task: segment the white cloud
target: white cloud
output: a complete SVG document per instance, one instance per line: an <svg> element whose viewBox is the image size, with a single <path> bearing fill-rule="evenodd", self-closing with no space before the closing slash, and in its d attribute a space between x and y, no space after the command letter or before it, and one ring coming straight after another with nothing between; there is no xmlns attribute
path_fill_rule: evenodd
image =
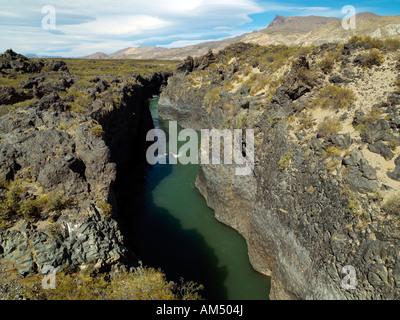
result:
<svg viewBox="0 0 400 320"><path fill-rule="evenodd" d="M136 35L146 31L156 30L168 27L173 23L165 21L158 18L146 15L114 15L112 16L104 16L100 17L94 21L91 21L83 24L75 25L66 25L58 27L66 34L73 35L87 35L94 36L92 35L105 36L127 36Z"/></svg>
<svg viewBox="0 0 400 320"><path fill-rule="evenodd" d="M105 51L109 49L115 51L137 43L146 43L147 39L160 39L171 38L171 44L195 43L204 40L194 40L206 38L198 35L205 34L210 34L210 38L217 38L219 33L223 32L234 33L236 27L251 21L248 15L264 11L254 0L113 0L70 0L66 1L52 0L19 0L8 2L2 6L0 24L0 50L4 51L10 47L22 53L47 53L52 55L75 56L90 54L89 50ZM56 10L56 27L60 34L52 34L41 29L41 21L44 16L40 11L44 5L54 6Z"/></svg>
<svg viewBox="0 0 400 320"><path fill-rule="evenodd" d="M30 0L2 1L0 16L0 52L10 47L22 53L36 53L69 56L81 56L89 54L95 51L102 51L110 53L123 48L143 44L162 44L167 47L182 46L210 40L218 40L219 34L224 33L228 36L235 36L244 32L246 28L245 24L251 21L250 15L258 13L269 12L291 15L306 15L343 16L339 7L327 7L322 1L320 6L310 6L291 4L273 1L253 0L95 0L70 0L66 1L52 0ZM57 29L61 34L52 34L40 28L43 15L40 10L46 5L50 5L56 7L57 21ZM358 7L357 12L362 10ZM265 26L269 24L266 20Z"/></svg>

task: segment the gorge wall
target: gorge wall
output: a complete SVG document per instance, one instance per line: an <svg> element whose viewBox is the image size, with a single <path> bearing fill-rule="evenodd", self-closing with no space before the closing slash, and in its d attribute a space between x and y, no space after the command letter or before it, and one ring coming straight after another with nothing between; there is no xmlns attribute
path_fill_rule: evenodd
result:
<svg viewBox="0 0 400 320"><path fill-rule="evenodd" d="M0 118L0 160L1 201L0 258L2 272L1 294L7 296L13 290L5 275L15 269L22 276L37 274L46 264L58 269L67 267L73 270L86 264L92 264L95 271L114 271L120 266L137 266L137 258L127 245L119 223L123 213L118 211L117 198L119 176L142 161L145 150L144 137L153 124L146 100L155 94L159 94L161 87L165 85L169 74L160 72L144 78L139 76L124 82L117 78L114 83L98 78L91 80L91 86L80 89L75 97L67 94L75 91L69 90L78 79L71 75L64 62L53 62L31 61L9 50L1 56L0 70L6 78L16 72L29 74L29 78L18 88L0 86L0 104L10 111ZM79 94L92 97L80 112L75 112L70 109ZM9 96L21 96L20 101L28 100L27 107L10 107L17 101L10 101ZM24 95L14 95L19 91Z"/></svg>
<svg viewBox="0 0 400 320"><path fill-rule="evenodd" d="M382 60L371 66L359 65L370 51L363 41L342 45L330 44L309 48L290 48L282 46L262 47L241 43L228 47L215 56L211 54L197 59L188 58L178 67L161 96L159 103L159 115L165 119L177 120L182 126L197 129L255 129L255 171L249 176L234 176L235 165L200 165L196 186L214 212L217 219L237 230L247 241L250 262L257 271L272 277L271 299L397 299L400 293L399 228L398 215L389 209L400 186L395 172L399 169L398 147L399 137L399 95L394 84L400 64L390 50L381 49ZM342 267L352 265L356 272L354 289L345 289L342 285ZM334 101L339 101L339 107L330 106ZM341 93L348 95L349 101L342 98ZM376 148L377 144L383 148L379 152Z"/></svg>

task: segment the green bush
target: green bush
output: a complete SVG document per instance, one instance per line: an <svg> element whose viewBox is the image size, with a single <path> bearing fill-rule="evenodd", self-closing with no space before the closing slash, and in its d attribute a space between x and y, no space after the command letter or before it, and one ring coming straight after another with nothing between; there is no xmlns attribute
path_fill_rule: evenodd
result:
<svg viewBox="0 0 400 320"><path fill-rule="evenodd" d="M379 108L375 107L373 107L360 119L362 124L367 125L371 125L375 123L376 123L377 120L379 120L382 114L382 112Z"/></svg>
<svg viewBox="0 0 400 320"><path fill-rule="evenodd" d="M242 114L242 116L241 114L236 122L236 128L239 129L246 129L248 125L248 123L247 114Z"/></svg>
<svg viewBox="0 0 400 320"><path fill-rule="evenodd" d="M326 56L320 63L321 70L325 73L330 73L333 69L335 63L338 59L340 54L339 52L331 51Z"/></svg>
<svg viewBox="0 0 400 320"><path fill-rule="evenodd" d="M384 46L387 50L391 51L395 51L400 50L400 40L396 39L387 39L385 40L384 41Z"/></svg>
<svg viewBox="0 0 400 320"><path fill-rule="evenodd" d="M381 65L384 61L384 57L382 53L377 49L374 48L368 52L361 55L359 63L362 66L367 68L371 68L373 66L377 66Z"/></svg>
<svg viewBox="0 0 400 320"><path fill-rule="evenodd" d="M325 58L325 59L321 61L320 65L321 69L324 73L329 73L333 70L334 64L334 60L332 58L328 57Z"/></svg>
<svg viewBox="0 0 400 320"><path fill-rule="evenodd" d="M68 198L64 197L62 193L58 193L52 192L47 195L47 203L45 207L49 212L57 212L57 213L65 209L70 205L70 201Z"/></svg>
<svg viewBox="0 0 400 320"><path fill-rule="evenodd" d="M400 213L400 194L395 194L388 198L387 200L382 207L383 210L388 214L398 216Z"/></svg>
<svg viewBox="0 0 400 320"><path fill-rule="evenodd" d="M342 88L334 85L329 85L329 86L322 88L318 93L312 103L313 106L324 108L330 108L336 110L344 108L348 108L356 99L356 97L352 90L346 88Z"/></svg>
<svg viewBox="0 0 400 320"><path fill-rule="evenodd" d="M104 130L103 130L101 125L97 125L93 127L90 130L92 135L97 136L95 137L100 137L105 133Z"/></svg>
<svg viewBox="0 0 400 320"><path fill-rule="evenodd" d="M397 80L396 78L394 84L396 85L398 93L399 91L400 93L400 79L398 78Z"/></svg>
<svg viewBox="0 0 400 320"><path fill-rule="evenodd" d="M396 69L399 70L400 70L400 55L396 56L395 60L396 62Z"/></svg>
<svg viewBox="0 0 400 320"><path fill-rule="evenodd" d="M21 195L22 189L18 184L12 183L8 190L5 193L0 205L0 227L5 228L11 225L14 221L18 219L19 214L20 210Z"/></svg>
<svg viewBox="0 0 400 320"><path fill-rule="evenodd" d="M19 181L10 181L2 184L2 189L6 190L4 194L0 197L0 228L10 228L14 223L20 219L24 219L28 221L33 221L37 219L42 212L59 212L64 209L65 209L70 205L70 201L60 193L56 193L44 194L39 197L31 195L26 195L22 198L22 193L23 189Z"/></svg>
<svg viewBox="0 0 400 320"><path fill-rule="evenodd" d="M287 168L290 164L292 159L294 156L295 155L291 152L286 152L281 158L278 163L278 169L282 171L283 170Z"/></svg>
<svg viewBox="0 0 400 320"><path fill-rule="evenodd" d="M339 147L335 146L331 146L326 149L324 153L324 156L328 158L329 157L334 157L332 158L340 157L342 152L342 151Z"/></svg>
<svg viewBox="0 0 400 320"><path fill-rule="evenodd" d="M342 124L340 120L334 119L327 119L319 125L317 131L319 137L326 137L331 135L336 134L342 129Z"/></svg>
<svg viewBox="0 0 400 320"><path fill-rule="evenodd" d="M101 213L102 214L107 217L111 217L112 213L112 206L107 202L103 200L99 200L96 205L100 209Z"/></svg>
<svg viewBox="0 0 400 320"><path fill-rule="evenodd" d="M205 102L209 105L215 104L215 103L219 102L220 98L220 93L221 95L222 89L219 87L215 87L207 93L204 97Z"/></svg>
<svg viewBox="0 0 400 320"><path fill-rule="evenodd" d="M42 288L40 279L34 279L33 283L29 284L24 287L23 294L24 297L31 300L197 300L201 299L199 292L204 287L191 282L184 282L181 278L181 283L177 284L167 281L165 274L159 270L152 268L140 266L132 272L122 272L115 276L109 280L103 275L92 275L90 270L76 274L68 274L64 272L58 272L56 275L56 288L51 290L46 290Z"/></svg>
<svg viewBox="0 0 400 320"><path fill-rule="evenodd" d="M350 44L355 44L359 46L361 48L367 49L371 49L375 48L380 49L384 47L384 42L380 40L372 38L369 36L364 37L360 36L354 36L350 38L348 42Z"/></svg>

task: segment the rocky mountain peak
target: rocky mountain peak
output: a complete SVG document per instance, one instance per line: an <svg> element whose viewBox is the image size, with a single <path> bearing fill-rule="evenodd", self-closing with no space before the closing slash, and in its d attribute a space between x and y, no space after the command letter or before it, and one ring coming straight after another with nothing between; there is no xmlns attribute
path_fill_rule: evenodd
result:
<svg viewBox="0 0 400 320"><path fill-rule="evenodd" d="M268 28L271 27L279 25L284 24L286 21L285 17L281 16L277 14L274 19L268 26Z"/></svg>

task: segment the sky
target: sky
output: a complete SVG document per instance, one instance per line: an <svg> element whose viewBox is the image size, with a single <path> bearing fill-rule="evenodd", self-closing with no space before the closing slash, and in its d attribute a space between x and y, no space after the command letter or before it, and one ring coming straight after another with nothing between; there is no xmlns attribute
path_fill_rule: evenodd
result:
<svg viewBox="0 0 400 320"><path fill-rule="evenodd" d="M80 57L100 51L109 54L128 47L147 46L180 47L211 40L218 40L266 28L277 14L284 16L306 16L310 15L329 16L341 18L347 15L341 11L344 5L353 5L357 13L369 11L382 15L400 15L400 0L390 1L384 0L378 1L336 0L273 1L251 0L50 0L0 0L0 53L10 48L19 53L69 57Z"/></svg>

